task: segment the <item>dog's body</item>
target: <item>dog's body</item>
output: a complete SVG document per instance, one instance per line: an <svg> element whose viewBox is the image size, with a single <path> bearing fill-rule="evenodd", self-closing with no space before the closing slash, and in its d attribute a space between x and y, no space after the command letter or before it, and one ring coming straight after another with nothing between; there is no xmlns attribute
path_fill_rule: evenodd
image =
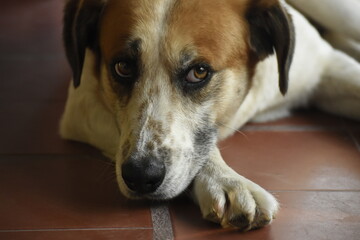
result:
<svg viewBox="0 0 360 240"><path fill-rule="evenodd" d="M341 50L353 57L358 61L360 61L360 30L359 26L360 22L360 15L358 14L360 7L360 0L345 0L340 3L336 0L318 0L314 1L304 0L286 0L290 3L323 28L323 37L332 45L336 48Z"/></svg>
<svg viewBox="0 0 360 240"><path fill-rule="evenodd" d="M186 1L164 0L149 1L141 0L77 1L69 1L66 9L64 34L68 57L74 73L74 78L77 88L70 86L68 101L61 123L61 135L65 138L86 142L100 149L115 161L119 187L126 197L137 198L168 199L180 194L192 183L191 192L206 219L246 230L260 227L269 224L278 210L278 203L272 195L256 184L234 172L222 159L216 144L220 140L230 135L250 120L265 121L287 116L293 108L312 104L324 110L360 120L360 64L346 55L334 49L320 37L318 33L301 14L277 1L207 0ZM291 80L287 89L287 74ZM274 48L277 56L272 55Z"/></svg>

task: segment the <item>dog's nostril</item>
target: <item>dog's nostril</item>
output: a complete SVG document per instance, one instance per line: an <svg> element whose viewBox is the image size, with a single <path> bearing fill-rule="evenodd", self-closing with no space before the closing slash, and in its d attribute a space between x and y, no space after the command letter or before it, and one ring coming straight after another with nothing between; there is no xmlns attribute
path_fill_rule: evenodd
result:
<svg viewBox="0 0 360 240"><path fill-rule="evenodd" d="M122 169L122 176L125 183L130 190L143 194L154 192L161 184L165 176L165 172L166 172L164 163L155 158L139 158L141 159L130 158L123 164Z"/></svg>
<svg viewBox="0 0 360 240"><path fill-rule="evenodd" d="M129 189L134 191L136 188L136 184L134 182L124 179L125 182Z"/></svg>

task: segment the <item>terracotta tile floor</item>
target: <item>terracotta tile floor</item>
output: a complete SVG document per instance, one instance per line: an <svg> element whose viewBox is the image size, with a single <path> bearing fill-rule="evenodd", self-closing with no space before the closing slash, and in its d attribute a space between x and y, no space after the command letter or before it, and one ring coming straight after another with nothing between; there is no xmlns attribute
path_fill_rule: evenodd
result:
<svg viewBox="0 0 360 240"><path fill-rule="evenodd" d="M64 56L61 41L62 0L19 0L2 2L0 12L0 214L0 240L67 239L189 239L307 239L337 239L351 240L360 239L360 124L355 122L313 111L300 112L289 118L266 124L248 124L241 132L220 144L224 158L236 171L260 184L275 194L281 202L281 211L272 225L262 229L245 233L220 228L216 225L202 220L199 209L188 199L181 197L168 203L135 202L124 199L117 189L113 166L96 150L84 144L62 141L57 134L58 121L63 109L70 72Z"/></svg>

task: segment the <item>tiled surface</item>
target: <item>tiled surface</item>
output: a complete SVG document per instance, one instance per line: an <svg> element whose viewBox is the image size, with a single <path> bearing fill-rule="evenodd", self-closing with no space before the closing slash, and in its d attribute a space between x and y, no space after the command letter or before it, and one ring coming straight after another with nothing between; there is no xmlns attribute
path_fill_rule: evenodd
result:
<svg viewBox="0 0 360 240"><path fill-rule="evenodd" d="M295 240L320 240L318 239L331 240L354 240L359 239L360 233L360 192L353 192L301 191L296 191L292 192L274 192L281 203L281 210L272 224L262 229L245 233L240 233L235 230L227 229L220 229L217 225L203 221L200 216L199 210L188 201L184 200L174 202L171 208L174 224L174 230L176 238L185 240L198 239L211 240L246 239L253 240L258 239Z"/></svg>
<svg viewBox="0 0 360 240"><path fill-rule="evenodd" d="M152 226L149 207L147 203L129 201L122 197L117 187L113 165L97 156L92 157L80 156L73 157L63 156L5 156L0 158L0 178L2 193L7 193L8 196L2 196L0 212L0 225L2 229L12 230L49 229L118 228L130 228L145 227L149 228Z"/></svg>
<svg viewBox="0 0 360 240"><path fill-rule="evenodd" d="M245 233L220 228L216 225L202 220L199 209L188 199L181 197L168 203L171 217L167 221L167 204L155 209L153 203L128 201L119 193L114 176L114 166L96 150L84 144L60 140L58 133L58 123L64 104L70 71L65 59L61 42L61 22L63 1L55 0L19 0L2 2L0 12L0 133L0 239L8 240L61 239L152 239L156 236L160 239L165 239L163 232L174 235L175 239L337 239L355 240L360 238L360 123L313 111L301 111L288 118L269 123L250 123L242 131L220 144L223 157L236 171L261 185L275 194L281 203L281 211L272 225L262 229ZM161 228L170 226L174 229L167 231Z"/></svg>
<svg viewBox="0 0 360 240"><path fill-rule="evenodd" d="M23 240L77 240L83 239L90 240L95 240L104 239L108 240L115 239L139 239L139 240L152 238L152 229L130 230L124 230L120 229L116 230L99 230L95 229L93 230L72 230L50 231L16 232L10 232L0 233L0 239Z"/></svg>
<svg viewBox="0 0 360 240"><path fill-rule="evenodd" d="M325 131L305 131L285 132L279 131L275 132L269 131L244 132L245 135L238 134L221 144L224 159L239 173L244 176L255 181L263 187L273 190L356 190L360 189L360 154L351 138L346 134L341 132Z"/></svg>

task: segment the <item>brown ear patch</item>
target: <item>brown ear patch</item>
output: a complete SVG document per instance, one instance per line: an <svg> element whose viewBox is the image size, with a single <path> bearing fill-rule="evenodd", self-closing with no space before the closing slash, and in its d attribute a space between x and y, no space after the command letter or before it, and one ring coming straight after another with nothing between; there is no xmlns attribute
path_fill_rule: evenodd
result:
<svg viewBox="0 0 360 240"><path fill-rule="evenodd" d="M246 17L250 27L250 35L249 44L252 52L259 61L276 52L278 64L279 80L279 87L282 94L286 94L288 87L288 76L294 50L295 40L295 36L294 29L290 15L286 11L278 2L268 6L261 4L262 1L254 1L255 3L250 6L247 12Z"/></svg>

